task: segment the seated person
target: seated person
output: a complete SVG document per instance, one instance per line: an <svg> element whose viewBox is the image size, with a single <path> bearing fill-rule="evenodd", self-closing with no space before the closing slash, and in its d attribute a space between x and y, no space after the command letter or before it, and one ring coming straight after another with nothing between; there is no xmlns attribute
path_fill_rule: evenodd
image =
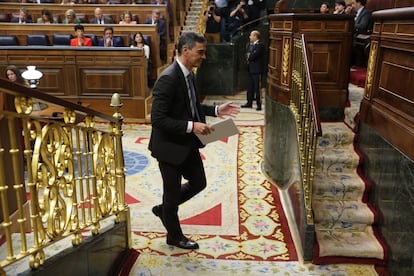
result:
<svg viewBox="0 0 414 276"><path fill-rule="evenodd" d="M19 15L18 17L14 17L11 19L11 23L17 23L21 24L32 23L32 21L29 16L28 14L28 10L24 7L22 7L19 11Z"/></svg>
<svg viewBox="0 0 414 276"><path fill-rule="evenodd" d="M329 4L327 2L323 2L320 7L320 13L323 14L329 14Z"/></svg>
<svg viewBox="0 0 414 276"><path fill-rule="evenodd" d="M335 4L335 8L333 13L336 14L345 14L345 11L346 5L345 1L341 0L337 0Z"/></svg>
<svg viewBox="0 0 414 276"><path fill-rule="evenodd" d="M164 19L161 18L161 14L160 10L157 9L152 11L152 13L151 18L146 19L144 23L147 24L152 24L157 26L157 32L159 36L160 40L160 56L161 60L165 61L166 59L166 51L167 47L166 36L166 25Z"/></svg>
<svg viewBox="0 0 414 276"><path fill-rule="evenodd" d="M138 32L134 34L132 38L132 43L130 47L133 48L139 48L144 50L144 54L147 60L149 60L150 56L150 48L147 44L142 33L140 32Z"/></svg>
<svg viewBox="0 0 414 276"><path fill-rule="evenodd" d="M112 18L104 16L102 11L101 8L97 7L94 11L94 19L93 17L90 21L91 24L113 24L113 22Z"/></svg>
<svg viewBox="0 0 414 276"><path fill-rule="evenodd" d="M121 18L123 19L118 23L121 24L136 24L139 23L135 20L133 20L133 17L131 12L127 11L126 11L122 14Z"/></svg>
<svg viewBox="0 0 414 276"><path fill-rule="evenodd" d="M105 27L104 30L104 36L103 38L99 40L99 46L108 47L123 47L124 45L122 40L121 39L117 39L113 37L114 31L112 27Z"/></svg>
<svg viewBox="0 0 414 276"><path fill-rule="evenodd" d="M14 65L10 65L6 67L5 74L6 79L10 81L11 82L17 83L23 85L25 85L25 81L21 75L21 73L19 69L15 66Z"/></svg>
<svg viewBox="0 0 414 276"><path fill-rule="evenodd" d="M77 26L76 24L74 28L75 32L75 38L71 39L71 41L70 45L73 47L92 46L92 39L85 37L84 28L85 27L79 24Z"/></svg>
<svg viewBox="0 0 414 276"><path fill-rule="evenodd" d="M51 13L48 9L44 8L41 13L41 17L37 19L37 23L42 24L49 24L53 23L53 18Z"/></svg>
<svg viewBox="0 0 414 276"><path fill-rule="evenodd" d="M62 24L80 24L81 22L81 20L76 17L76 14L74 10L72 9L68 9L65 13L65 18L62 22Z"/></svg>

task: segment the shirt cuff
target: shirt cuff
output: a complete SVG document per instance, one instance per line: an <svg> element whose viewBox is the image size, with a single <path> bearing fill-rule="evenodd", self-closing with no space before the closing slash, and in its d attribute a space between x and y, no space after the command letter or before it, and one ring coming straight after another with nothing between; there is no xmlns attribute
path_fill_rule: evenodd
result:
<svg viewBox="0 0 414 276"><path fill-rule="evenodd" d="M193 121L188 121L186 133L191 133L193 129Z"/></svg>
<svg viewBox="0 0 414 276"><path fill-rule="evenodd" d="M217 117L219 114L219 106L215 106L215 116Z"/></svg>

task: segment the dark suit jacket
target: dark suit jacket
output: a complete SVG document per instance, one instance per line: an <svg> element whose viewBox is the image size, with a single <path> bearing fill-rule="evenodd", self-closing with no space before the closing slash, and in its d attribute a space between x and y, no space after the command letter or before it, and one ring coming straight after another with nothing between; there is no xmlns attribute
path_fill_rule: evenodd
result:
<svg viewBox="0 0 414 276"><path fill-rule="evenodd" d="M191 149L198 148L203 146L197 137L192 133L186 133L188 121L193 121L187 86L184 74L176 61L175 61L163 71L155 83L152 94L153 98L151 114L152 131L149 143L149 149L152 153L153 157L160 161L177 165L182 163L187 157ZM199 113L201 121L205 123L205 116L215 116L215 107L213 106L200 104L196 87L197 101L197 109Z"/></svg>
<svg viewBox="0 0 414 276"><path fill-rule="evenodd" d="M118 36L113 36L112 40L113 46L114 47L123 47L124 45L124 43L122 37ZM99 38L99 42L98 44L103 47L104 45L104 38Z"/></svg>
<svg viewBox="0 0 414 276"><path fill-rule="evenodd" d="M105 24L113 24L113 22L112 18L108 17L103 16L105 17L103 17L104 23ZM92 24L98 24L98 21L96 17L95 17L91 19L90 22Z"/></svg>
<svg viewBox="0 0 414 276"><path fill-rule="evenodd" d="M10 22L13 23L19 23L19 18L17 17L13 17ZM30 18L26 18L25 22L28 23L32 23L32 20Z"/></svg>
<svg viewBox="0 0 414 276"><path fill-rule="evenodd" d="M371 12L366 8L364 7L361 12L355 20L354 25L354 33L357 34L366 34L371 32L372 30L372 25L373 25Z"/></svg>
<svg viewBox="0 0 414 276"><path fill-rule="evenodd" d="M166 34L166 25L164 20L160 18L157 24L157 32L160 36L160 37L164 38ZM144 24L152 24L152 18L147 18L144 22Z"/></svg>
<svg viewBox="0 0 414 276"><path fill-rule="evenodd" d="M252 74L259 74L263 73L265 68L264 59L265 49L264 44L259 41L259 42L250 47L250 44L247 45L247 52L248 72Z"/></svg>

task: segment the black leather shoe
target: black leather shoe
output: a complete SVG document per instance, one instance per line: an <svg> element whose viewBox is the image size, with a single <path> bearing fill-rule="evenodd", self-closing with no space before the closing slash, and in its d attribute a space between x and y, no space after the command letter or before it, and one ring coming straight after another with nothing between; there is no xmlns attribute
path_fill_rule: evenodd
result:
<svg viewBox="0 0 414 276"><path fill-rule="evenodd" d="M261 111L262 110L261 106L259 106L255 109L258 111Z"/></svg>
<svg viewBox="0 0 414 276"><path fill-rule="evenodd" d="M252 105L250 104L245 104L240 107L244 108L252 108Z"/></svg>
<svg viewBox="0 0 414 276"><path fill-rule="evenodd" d="M190 240L184 236L178 239L169 238L167 234L167 244L170 245L178 247L184 249L192 250L193 249L198 249L199 247L199 245L195 242L191 240Z"/></svg>
<svg viewBox="0 0 414 276"><path fill-rule="evenodd" d="M164 224L163 219L163 206L161 205L157 205L152 208L152 212L155 216L159 217L162 223Z"/></svg>

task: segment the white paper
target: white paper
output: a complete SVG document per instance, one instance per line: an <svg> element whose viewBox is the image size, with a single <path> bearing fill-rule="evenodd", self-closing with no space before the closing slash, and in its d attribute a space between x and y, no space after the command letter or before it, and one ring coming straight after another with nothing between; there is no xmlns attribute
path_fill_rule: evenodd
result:
<svg viewBox="0 0 414 276"><path fill-rule="evenodd" d="M212 142L219 140L223 138L231 136L239 133L238 129L234 122L232 118L226 118L228 119L221 120L211 124L210 126L214 128L214 131L207 135L196 134L200 141L205 145Z"/></svg>

